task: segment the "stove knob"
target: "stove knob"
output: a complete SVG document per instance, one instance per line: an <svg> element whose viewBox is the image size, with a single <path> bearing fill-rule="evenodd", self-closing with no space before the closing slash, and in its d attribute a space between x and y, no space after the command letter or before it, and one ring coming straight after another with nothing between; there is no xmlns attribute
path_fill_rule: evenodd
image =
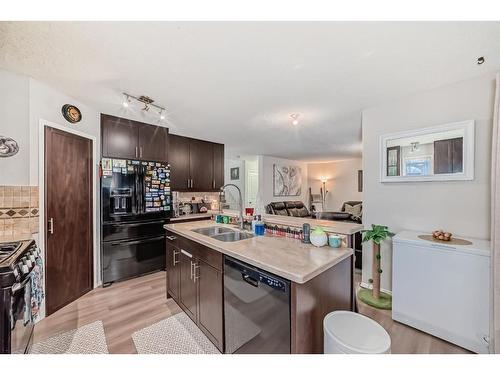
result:
<svg viewBox="0 0 500 375"><path fill-rule="evenodd" d="M21 270L23 274L27 274L29 273L29 269L27 265L22 265Z"/></svg>

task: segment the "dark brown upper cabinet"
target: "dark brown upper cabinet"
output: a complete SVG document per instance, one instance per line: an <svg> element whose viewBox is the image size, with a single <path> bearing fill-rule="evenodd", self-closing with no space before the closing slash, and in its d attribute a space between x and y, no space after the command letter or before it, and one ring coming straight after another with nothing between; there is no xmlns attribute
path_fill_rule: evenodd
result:
<svg viewBox="0 0 500 375"><path fill-rule="evenodd" d="M144 160L161 161L168 161L168 128L156 126L146 124L142 124L138 126L139 140L139 158Z"/></svg>
<svg viewBox="0 0 500 375"><path fill-rule="evenodd" d="M104 114L101 114L102 152L102 157L107 157L131 159L137 159L153 161L168 161L168 129L164 127L160 127L131 120Z"/></svg>
<svg viewBox="0 0 500 375"><path fill-rule="evenodd" d="M190 167L191 189L198 191L206 191L214 189L213 180L213 148L212 143L200 140L192 139L190 141Z"/></svg>
<svg viewBox="0 0 500 375"><path fill-rule="evenodd" d="M171 168L170 172L171 174L171 189L175 191L187 191L190 187L190 155L189 157L190 149L189 138L171 134L169 136L169 160Z"/></svg>
<svg viewBox="0 0 500 375"><path fill-rule="evenodd" d="M224 185L224 145L215 143L213 145L213 180L214 178L213 186L214 190L217 190Z"/></svg>
<svg viewBox="0 0 500 375"><path fill-rule="evenodd" d="M463 139L461 136L460 138L448 139L436 141L434 143L434 174L440 174L459 173L463 172Z"/></svg>
<svg viewBox="0 0 500 375"><path fill-rule="evenodd" d="M224 183L224 145L196 139L169 134L169 160L171 167L171 188L175 191L214 191L219 189Z"/></svg>

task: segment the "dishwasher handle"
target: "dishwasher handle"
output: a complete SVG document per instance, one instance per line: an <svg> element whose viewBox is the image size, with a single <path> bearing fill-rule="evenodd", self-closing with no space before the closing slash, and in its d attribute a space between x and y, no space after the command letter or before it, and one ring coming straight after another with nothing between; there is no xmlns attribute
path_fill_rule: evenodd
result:
<svg viewBox="0 0 500 375"><path fill-rule="evenodd" d="M246 274L242 273L242 277L245 282L253 286L254 287L258 287L259 285L259 281Z"/></svg>

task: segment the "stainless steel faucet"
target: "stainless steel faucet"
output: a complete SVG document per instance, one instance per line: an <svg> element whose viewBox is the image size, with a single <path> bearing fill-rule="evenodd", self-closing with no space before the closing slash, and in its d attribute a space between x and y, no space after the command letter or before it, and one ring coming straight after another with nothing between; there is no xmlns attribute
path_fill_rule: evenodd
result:
<svg viewBox="0 0 500 375"><path fill-rule="evenodd" d="M220 188L220 190L223 194L226 187L232 186L237 189L239 196L239 225L240 229L244 229L243 209L243 201L242 194L240 189L237 185L233 184L226 184ZM219 207L221 207L221 202L219 201ZM220 196L219 194L219 199L220 201Z"/></svg>

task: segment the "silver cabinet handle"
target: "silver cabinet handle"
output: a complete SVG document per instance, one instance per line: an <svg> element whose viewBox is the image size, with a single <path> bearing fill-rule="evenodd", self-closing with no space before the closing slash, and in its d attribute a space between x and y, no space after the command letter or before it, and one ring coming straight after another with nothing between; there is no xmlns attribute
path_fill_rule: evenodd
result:
<svg viewBox="0 0 500 375"><path fill-rule="evenodd" d="M137 159L138 155L138 148L136 145L135 150L135 156Z"/></svg>
<svg viewBox="0 0 500 375"><path fill-rule="evenodd" d="M53 218L50 218L48 221L48 231L50 234L54 234L54 223Z"/></svg>
<svg viewBox="0 0 500 375"><path fill-rule="evenodd" d="M213 179L213 189L215 189L215 184L216 186L215 182L215 179Z"/></svg>
<svg viewBox="0 0 500 375"><path fill-rule="evenodd" d="M172 235L170 236L166 236L167 239L171 241L173 241L177 238L176 237Z"/></svg>
<svg viewBox="0 0 500 375"><path fill-rule="evenodd" d="M193 282L196 283L198 279L200 279L199 271L198 274L196 271L201 267L195 263L193 269Z"/></svg>
<svg viewBox="0 0 500 375"><path fill-rule="evenodd" d="M180 252L174 249L173 252L173 266L174 266L179 263L179 260L176 260L176 255L180 254L178 253Z"/></svg>
<svg viewBox="0 0 500 375"><path fill-rule="evenodd" d="M143 149L141 145L139 149L140 150L139 153L139 157L142 158L143 156Z"/></svg>
<svg viewBox="0 0 500 375"><path fill-rule="evenodd" d="M193 268L194 264L191 260L190 264L191 262L190 266L191 264L190 275L190 279L193 280L194 275L193 277L194 272L193 274Z"/></svg>
<svg viewBox="0 0 500 375"><path fill-rule="evenodd" d="M187 179L187 188L190 188L190 179Z"/></svg>
<svg viewBox="0 0 500 375"><path fill-rule="evenodd" d="M192 254L188 252L183 249L181 249L181 253L182 253L190 258L194 257L192 255Z"/></svg>

